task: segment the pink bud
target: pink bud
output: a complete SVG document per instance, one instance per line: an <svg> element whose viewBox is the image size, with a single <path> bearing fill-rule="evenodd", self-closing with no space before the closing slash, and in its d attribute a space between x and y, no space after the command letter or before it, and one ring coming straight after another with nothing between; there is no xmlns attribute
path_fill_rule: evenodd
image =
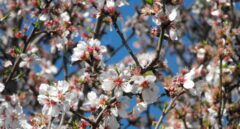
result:
<svg viewBox="0 0 240 129"><path fill-rule="evenodd" d="M15 37L19 39L22 39L24 35L23 36L22 32L18 31L19 32L15 33Z"/></svg>

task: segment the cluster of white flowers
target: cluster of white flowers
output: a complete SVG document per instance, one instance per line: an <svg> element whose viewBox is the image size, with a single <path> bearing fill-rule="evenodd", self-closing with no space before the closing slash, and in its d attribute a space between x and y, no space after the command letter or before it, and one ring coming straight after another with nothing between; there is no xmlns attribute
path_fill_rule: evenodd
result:
<svg viewBox="0 0 240 129"><path fill-rule="evenodd" d="M115 66L110 66L103 70L102 70L100 76L99 74L100 87L104 93L103 94L96 89L88 92L86 98L87 96L87 101L84 102L83 107L89 111L94 112L98 109L107 106L107 105L113 96L117 100L110 104L110 109L106 111L104 116L105 118L103 122L100 127L111 127L115 128L120 126L118 122L116 117L127 118L132 114L133 116L137 116L141 113L147 109L148 104L151 104L157 101L159 97L159 87L155 84L156 78L153 74L143 75L135 73L132 73L133 61L128 62L123 64L121 63ZM101 61L103 52L106 52L106 48L100 45L100 43L98 40L90 39L88 43L81 41L74 50L72 57L72 62L81 61L85 61L87 62L93 59L98 59L95 61ZM139 102L133 107L132 112L127 112L127 109L129 109L129 103L130 99L126 96L127 94L141 96L142 100L143 101ZM153 53L144 54L140 56L140 60L144 66L151 62L154 59L150 58ZM85 70L84 74L80 74L81 78L88 80L90 81L86 82L92 85L91 72L86 77L87 68L82 68L83 72Z"/></svg>
<svg viewBox="0 0 240 129"><path fill-rule="evenodd" d="M40 85L38 99L39 103L43 105L42 113L46 115L52 116L55 117L59 115L60 113L64 113L66 112L78 102L77 100L79 99L76 92L71 89L73 88L70 88L70 84L68 82L64 81L57 81L59 82L52 84L54 85L42 84Z"/></svg>
<svg viewBox="0 0 240 129"><path fill-rule="evenodd" d="M129 126L135 126L139 128L145 128L157 119L160 114L153 114L151 109L157 107L162 113L164 120L160 124L162 128L209 128L231 128L232 124L240 127L235 121L239 114L238 110L240 101L239 90L239 77L238 37L240 30L236 24L238 19L236 14L237 10L233 8L237 2L226 0L210 1L196 0L192 8L185 7L180 11L182 0L152 0L142 2L143 8L140 13L138 6L136 6L134 15L127 20L119 8L129 4L127 0L44 0L34 0L26 2L20 0L5 2L0 3L4 9L0 9L0 15L3 16L0 20L3 25L2 33L1 58L0 62L2 71L0 86L0 129L34 129L77 128L82 129L86 128L113 129L122 128L120 122L127 120ZM115 49L113 43L106 47L100 43L100 39L104 40L105 34L109 34L105 27L113 27L124 43L123 47L128 42L134 42L133 46L139 49L138 54L134 56L135 50L131 51L131 44L127 51L132 55L113 65L104 63L105 53L112 57L122 46ZM175 52L181 62L180 69L183 63L188 66L175 75L175 68L169 67L165 58ZM178 33L179 27L184 27L183 40L189 39L193 42L201 42L197 45L193 43L191 49L186 48L191 44L184 44L175 40L179 40ZM153 43L157 40L153 36L160 37L158 44ZM15 23L21 22L22 26L16 27ZM149 20L153 21L155 28L151 29L152 25ZM151 51L158 45L157 51ZM33 4L34 8L30 7L29 3ZM180 24L180 15L183 20ZM165 104L170 99L171 103ZM195 53L191 56L189 52ZM94 31L90 30L95 26ZM64 80L60 79L64 75ZM169 114L164 114L164 110ZM164 47L161 48L162 42ZM171 44L177 42L179 44ZM148 116L146 120L145 114Z"/></svg>
<svg viewBox="0 0 240 129"><path fill-rule="evenodd" d="M28 51L24 54L19 55L21 56L22 60L19 65L19 67L25 67L33 69L34 64L35 64L39 63L41 59L37 56L38 48L32 45L32 47L31 45L28 49Z"/></svg>
<svg viewBox="0 0 240 129"><path fill-rule="evenodd" d="M22 106L21 106L19 101L16 95L11 95L13 96L7 96L3 99L1 99L0 110L0 128L9 129L19 128L24 129L32 129L33 127L27 122L25 114L23 112Z"/></svg>
<svg viewBox="0 0 240 129"><path fill-rule="evenodd" d="M106 8L108 9L112 8L113 10L113 7L115 11L116 7L120 7L130 4L125 0L106 0ZM97 2L99 6L99 7L103 7L105 1L99 0L97 0Z"/></svg>
<svg viewBox="0 0 240 129"><path fill-rule="evenodd" d="M152 19L153 21L158 27L161 26L169 27L169 37L173 40L178 40L178 33L176 28L175 25L176 22L180 21L180 17L179 6L178 4L162 4L161 2L157 1L155 1L154 4L154 8L151 8L147 6L146 7L142 9L142 12L147 15L154 15Z"/></svg>
<svg viewBox="0 0 240 129"><path fill-rule="evenodd" d="M110 68L105 72L102 73L100 77L102 81L102 85L101 86L104 91L110 91L114 89L114 92L115 96L122 96L123 94L123 90L126 94L127 93L131 92L132 88L128 83L129 74L131 74L125 69L120 67L120 69L115 68L117 69Z"/></svg>
<svg viewBox="0 0 240 129"><path fill-rule="evenodd" d="M131 76L133 77L127 76L123 77L122 75L111 69L109 70L107 74L104 73L102 85L101 85L103 90L107 91L111 91L114 90L114 95L117 97L121 97L123 94L123 92L127 93L140 94L142 95L143 101L146 105L149 104L156 102L158 98L159 88L155 85L156 77L153 75L149 75L145 76L137 75Z"/></svg>
<svg viewBox="0 0 240 129"><path fill-rule="evenodd" d="M88 61L94 59L92 60L101 61L102 59L103 53L105 53L107 51L105 46L100 45L100 41L99 41L96 39L91 39L87 42L81 41L76 45L78 46L73 49L73 54L71 58L72 62L81 61Z"/></svg>

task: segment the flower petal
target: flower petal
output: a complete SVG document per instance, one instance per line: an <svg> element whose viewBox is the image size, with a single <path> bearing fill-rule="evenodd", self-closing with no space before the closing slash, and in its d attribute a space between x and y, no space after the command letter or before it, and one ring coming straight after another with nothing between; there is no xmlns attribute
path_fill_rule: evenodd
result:
<svg viewBox="0 0 240 129"><path fill-rule="evenodd" d="M158 98L158 91L159 91L158 87L154 86L143 90L142 93L142 95L144 102L148 104L156 102Z"/></svg>
<svg viewBox="0 0 240 129"><path fill-rule="evenodd" d="M136 105L133 109L133 115L137 116L141 113L147 109L147 103L143 102L141 102L137 104Z"/></svg>
<svg viewBox="0 0 240 129"><path fill-rule="evenodd" d="M177 8L173 8L171 12L168 17L170 21L171 21L175 20L176 16L177 18L178 12Z"/></svg>
<svg viewBox="0 0 240 129"><path fill-rule="evenodd" d="M93 91L92 91L87 94L87 98L91 101L93 101L97 99L97 94Z"/></svg>
<svg viewBox="0 0 240 129"><path fill-rule="evenodd" d="M176 29L171 28L169 31L169 35L172 40L178 40L177 32Z"/></svg>
<svg viewBox="0 0 240 129"><path fill-rule="evenodd" d="M187 89L190 89L194 87L194 82L193 81L189 79L190 80L185 80L185 83L184 81L183 87Z"/></svg>
<svg viewBox="0 0 240 129"><path fill-rule="evenodd" d="M0 82L0 93L4 90L5 86L4 84Z"/></svg>
<svg viewBox="0 0 240 129"><path fill-rule="evenodd" d="M102 84L102 89L106 91L111 91L114 87L114 82L113 81L109 79L105 79Z"/></svg>

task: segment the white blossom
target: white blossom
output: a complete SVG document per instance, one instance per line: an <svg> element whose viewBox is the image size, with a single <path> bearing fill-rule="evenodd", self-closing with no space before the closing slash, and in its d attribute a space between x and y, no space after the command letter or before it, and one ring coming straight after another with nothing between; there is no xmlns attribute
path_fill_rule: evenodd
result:
<svg viewBox="0 0 240 129"><path fill-rule="evenodd" d="M173 28L170 28L169 33L170 38L173 40L178 40L177 30Z"/></svg>
<svg viewBox="0 0 240 129"><path fill-rule="evenodd" d="M48 14L43 14L39 16L39 20L42 21L47 21L49 18Z"/></svg>
<svg viewBox="0 0 240 129"><path fill-rule="evenodd" d="M145 103L149 104L157 101L158 97L159 89L155 84L156 77L152 75L147 75L146 77L140 76L134 76L132 77L132 81L134 81L134 84L132 84L134 90L131 92L136 93L142 93L142 96Z"/></svg>
<svg viewBox="0 0 240 129"><path fill-rule="evenodd" d="M68 22L70 20L70 16L69 16L68 12L65 12L61 14L60 17L64 22Z"/></svg>
<svg viewBox="0 0 240 129"><path fill-rule="evenodd" d="M98 60L102 60L103 53L105 53L107 51L105 46L103 46L101 45L99 40L95 39L91 39L87 42L83 41L81 41L76 45L78 46L73 49L73 54L71 58L72 62L80 61L84 61L89 59L91 54L94 58L94 59Z"/></svg>
<svg viewBox="0 0 240 129"><path fill-rule="evenodd" d="M106 91L110 91L114 89L114 92L115 96L120 97L123 93L124 92L128 93L132 91L132 87L129 85L127 85L126 79L127 81L127 76L125 74L127 73L124 73L124 69L118 69L119 73L114 69L110 68L109 70L108 68L108 71L102 73L100 78L102 79L102 86L101 84L102 89Z"/></svg>
<svg viewBox="0 0 240 129"><path fill-rule="evenodd" d="M144 111L148 109L147 108L148 104L144 102L139 102L141 103L137 103L133 109L133 115L136 116L137 116Z"/></svg>
<svg viewBox="0 0 240 129"><path fill-rule="evenodd" d="M4 84L0 82L0 93L5 89L5 85Z"/></svg>

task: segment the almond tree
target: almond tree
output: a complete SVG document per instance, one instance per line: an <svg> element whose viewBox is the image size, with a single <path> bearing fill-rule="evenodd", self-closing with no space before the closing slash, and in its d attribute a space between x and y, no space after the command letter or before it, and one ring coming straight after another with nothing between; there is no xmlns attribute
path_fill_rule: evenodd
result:
<svg viewBox="0 0 240 129"><path fill-rule="evenodd" d="M220 129L224 128L235 129L240 128L240 58L240 31L239 0L152 0L61 0L0 0L0 85L0 128L7 129L83 129L87 128L96 129L145 128L188 129L192 128L203 129L207 128ZM115 54L123 59L114 62ZM127 56L123 57L120 52L126 50ZM134 11L134 15L128 14L130 10ZM107 44L105 39L109 39ZM121 45L117 46L118 41Z"/></svg>

